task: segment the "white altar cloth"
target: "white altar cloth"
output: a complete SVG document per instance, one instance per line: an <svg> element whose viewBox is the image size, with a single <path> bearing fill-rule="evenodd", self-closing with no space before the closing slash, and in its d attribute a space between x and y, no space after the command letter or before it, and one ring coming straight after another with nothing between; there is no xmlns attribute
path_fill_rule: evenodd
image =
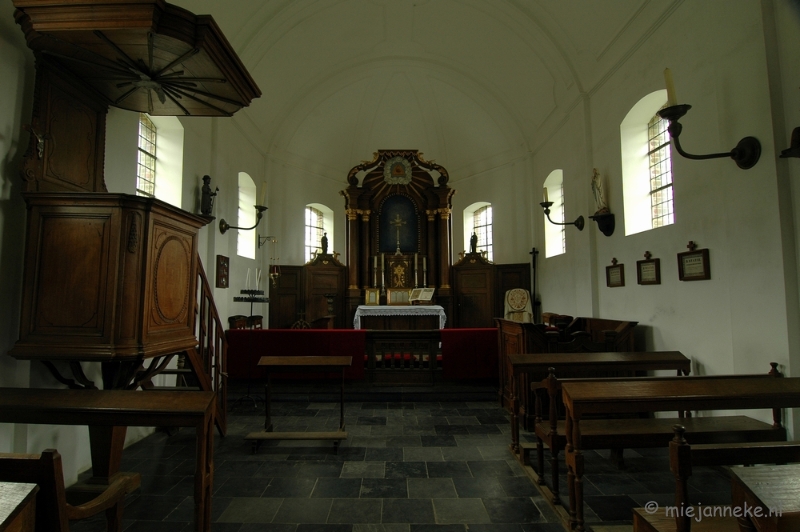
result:
<svg viewBox="0 0 800 532"><path fill-rule="evenodd" d="M354 322L354 329L361 329L361 316L395 316L399 315L406 316L429 315L438 315L439 319L439 328L443 329L446 322L446 316L443 307L436 305L417 305L413 306L383 305L359 305L355 313Z"/></svg>

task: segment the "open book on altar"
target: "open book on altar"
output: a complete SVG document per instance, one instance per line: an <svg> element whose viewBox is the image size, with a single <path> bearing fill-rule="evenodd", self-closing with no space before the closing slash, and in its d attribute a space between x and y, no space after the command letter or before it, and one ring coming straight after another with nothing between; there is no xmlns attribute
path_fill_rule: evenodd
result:
<svg viewBox="0 0 800 532"><path fill-rule="evenodd" d="M413 289L409 298L409 302L413 305L414 304L420 304L427 305L432 304L432 300L435 292L435 288L416 288Z"/></svg>

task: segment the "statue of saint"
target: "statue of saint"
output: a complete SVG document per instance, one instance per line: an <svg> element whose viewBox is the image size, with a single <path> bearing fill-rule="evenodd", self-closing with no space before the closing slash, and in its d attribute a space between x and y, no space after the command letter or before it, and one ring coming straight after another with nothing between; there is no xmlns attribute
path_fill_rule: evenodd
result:
<svg viewBox="0 0 800 532"><path fill-rule="evenodd" d="M476 253L477 251L477 246L478 238L474 231L470 239L470 253Z"/></svg>
<svg viewBox="0 0 800 532"><path fill-rule="evenodd" d="M603 193L601 176L598 170L594 167L591 185L597 209L595 214L601 214L609 212L609 210L605 199Z"/></svg>
<svg viewBox="0 0 800 532"><path fill-rule="evenodd" d="M328 242L327 233L324 233L321 239L321 244L322 254L327 254L328 252Z"/></svg>
<svg viewBox="0 0 800 532"><path fill-rule="evenodd" d="M209 174L202 177L204 183L201 190L202 195L201 198L201 214L208 216L210 216L212 212L213 202L213 197L217 195L219 188L212 192L210 186L210 178Z"/></svg>

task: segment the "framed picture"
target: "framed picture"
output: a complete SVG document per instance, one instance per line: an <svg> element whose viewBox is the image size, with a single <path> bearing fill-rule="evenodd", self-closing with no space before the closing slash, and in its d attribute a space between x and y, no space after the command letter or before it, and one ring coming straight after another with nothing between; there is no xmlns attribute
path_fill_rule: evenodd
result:
<svg viewBox="0 0 800 532"><path fill-rule="evenodd" d="M218 288L229 288L229 259L227 256L217 255L216 257L215 286Z"/></svg>
<svg viewBox="0 0 800 532"><path fill-rule="evenodd" d="M637 261L637 282L641 285L656 285L661 284L660 271L660 259L650 259Z"/></svg>
<svg viewBox="0 0 800 532"><path fill-rule="evenodd" d="M699 249L678 254L678 262L679 280L683 281L704 280L710 279L709 253L708 249Z"/></svg>
<svg viewBox="0 0 800 532"><path fill-rule="evenodd" d="M387 305L410 305L410 299L411 289L387 289Z"/></svg>
<svg viewBox="0 0 800 532"><path fill-rule="evenodd" d="M380 290L376 288L374 289L366 289L365 300L365 305L380 305Z"/></svg>
<svg viewBox="0 0 800 532"><path fill-rule="evenodd" d="M625 286L624 273L624 264L614 264L611 266L606 266L606 273L607 287L621 287Z"/></svg>

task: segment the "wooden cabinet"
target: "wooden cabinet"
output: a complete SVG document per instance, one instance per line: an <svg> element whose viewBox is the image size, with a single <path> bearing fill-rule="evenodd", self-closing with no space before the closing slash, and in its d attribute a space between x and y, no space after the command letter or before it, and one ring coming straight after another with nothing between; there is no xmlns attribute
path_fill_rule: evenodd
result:
<svg viewBox="0 0 800 532"><path fill-rule="evenodd" d="M502 265L494 264L486 260L478 253L468 253L453 268L455 308L455 318L452 326L465 328L478 327L494 327L494 318L502 318L504 314L504 300L506 291L515 288L522 288L530 291L530 265L525 263Z"/></svg>
<svg viewBox="0 0 800 532"><path fill-rule="evenodd" d="M194 315L197 287L197 231L209 220L174 207L156 199L120 194L86 193L25 193L29 211L19 340L9 354L20 359L73 360L133 360L169 354L193 348L197 342L194 330Z"/></svg>
<svg viewBox="0 0 800 532"><path fill-rule="evenodd" d="M281 274L275 286L270 284L269 329L289 328L301 318L310 323L321 323L320 319L330 315L326 294L336 294L333 303L333 328L352 328L352 321L348 322L345 315L345 303L344 298L346 283L347 269L332 255L325 254L319 256L311 262L302 266L280 266Z"/></svg>

